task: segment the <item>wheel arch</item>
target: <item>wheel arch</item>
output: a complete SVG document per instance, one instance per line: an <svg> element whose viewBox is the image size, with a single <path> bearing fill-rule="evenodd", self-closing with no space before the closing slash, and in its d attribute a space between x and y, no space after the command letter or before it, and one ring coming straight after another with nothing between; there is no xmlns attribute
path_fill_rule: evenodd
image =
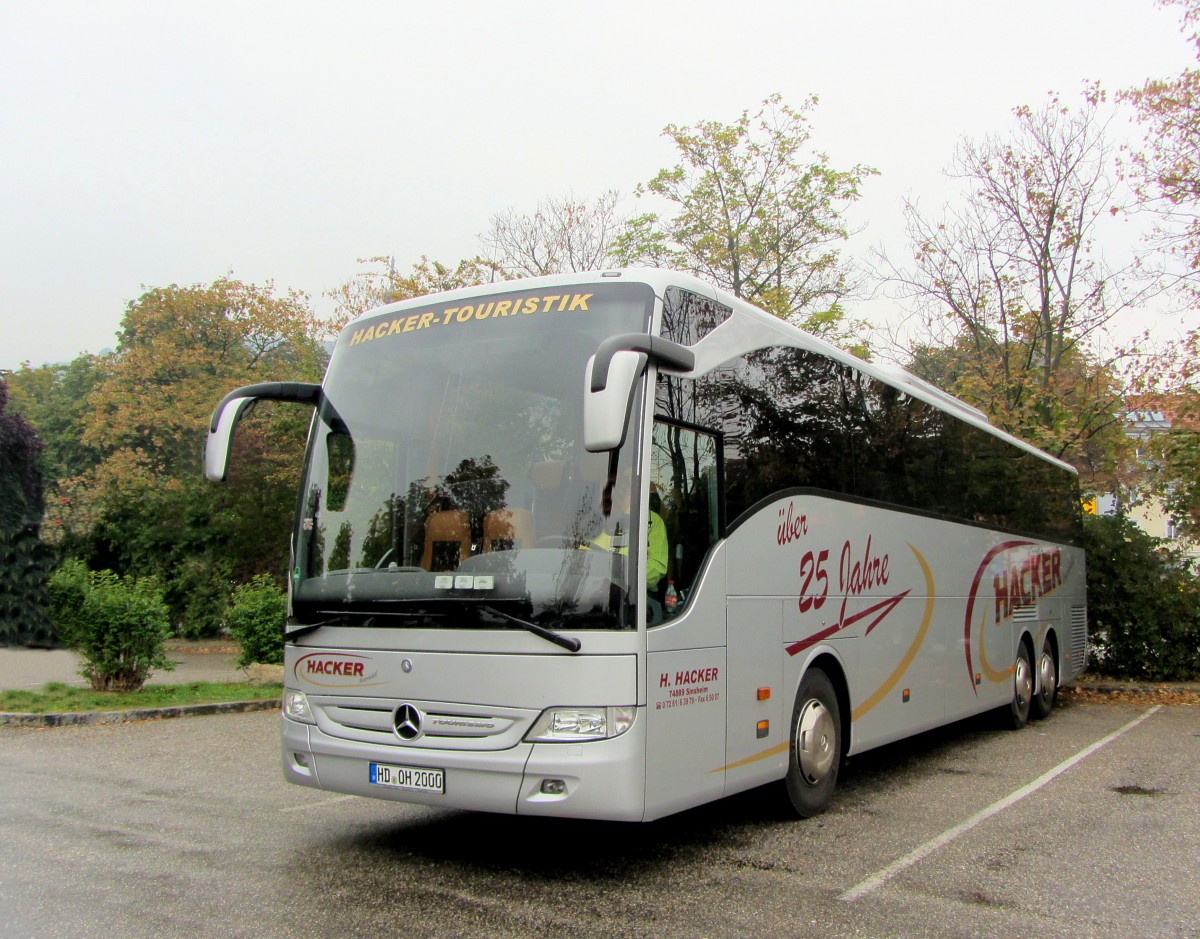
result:
<svg viewBox="0 0 1200 939"><path fill-rule="evenodd" d="M1024 645L1027 651L1031 665L1037 661L1037 652L1035 648L1035 640L1033 635L1030 630L1026 627L1022 631L1018 639L1017 647ZM1015 654L1016 648L1013 649Z"/></svg>

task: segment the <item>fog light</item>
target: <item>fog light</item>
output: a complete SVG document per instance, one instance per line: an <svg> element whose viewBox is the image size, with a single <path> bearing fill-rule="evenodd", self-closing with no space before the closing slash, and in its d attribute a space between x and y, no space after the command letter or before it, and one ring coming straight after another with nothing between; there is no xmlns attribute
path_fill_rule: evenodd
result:
<svg viewBox="0 0 1200 939"><path fill-rule="evenodd" d="M293 752L294 761L299 766L307 769L309 766L308 755L298 752Z"/></svg>
<svg viewBox="0 0 1200 939"><path fill-rule="evenodd" d="M560 779L544 779L541 784L541 792L545 794L556 795L561 795L566 793L566 784L564 780Z"/></svg>

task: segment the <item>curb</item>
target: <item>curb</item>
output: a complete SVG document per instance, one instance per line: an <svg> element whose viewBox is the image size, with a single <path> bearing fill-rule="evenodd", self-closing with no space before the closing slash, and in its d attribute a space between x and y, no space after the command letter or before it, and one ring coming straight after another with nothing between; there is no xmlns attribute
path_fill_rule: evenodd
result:
<svg viewBox="0 0 1200 939"><path fill-rule="evenodd" d="M225 702L158 708L150 708L116 711L45 713L0 712L0 725L24 727L51 727L124 723L128 722L169 719L185 717L248 712L273 709L281 707L281 698L252 701Z"/></svg>

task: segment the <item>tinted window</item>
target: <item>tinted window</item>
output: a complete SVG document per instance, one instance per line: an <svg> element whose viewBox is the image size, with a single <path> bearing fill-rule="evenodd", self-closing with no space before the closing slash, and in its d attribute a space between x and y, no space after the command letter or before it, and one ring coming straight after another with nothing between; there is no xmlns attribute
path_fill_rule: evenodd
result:
<svg viewBox="0 0 1200 939"><path fill-rule="evenodd" d="M710 299L677 287L669 287L665 293L660 334L679 343L690 346L704 337L732 315L731 309Z"/></svg>
<svg viewBox="0 0 1200 939"><path fill-rule="evenodd" d="M657 404L660 413L723 431L727 516L734 525L758 503L789 489L810 488L1061 541L1077 540L1079 520L1076 478L1052 464L852 368L807 351L790 348L772 348L755 352L696 381L660 376Z"/></svg>

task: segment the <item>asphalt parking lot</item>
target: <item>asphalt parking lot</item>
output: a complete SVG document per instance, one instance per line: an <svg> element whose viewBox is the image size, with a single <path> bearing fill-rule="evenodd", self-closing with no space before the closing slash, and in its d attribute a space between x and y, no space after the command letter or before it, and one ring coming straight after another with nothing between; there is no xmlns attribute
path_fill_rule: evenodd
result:
<svg viewBox="0 0 1200 939"><path fill-rule="evenodd" d="M645 826L520 819L404 806L291 787L279 778L276 714L258 713L131 724L37 729L0 728L0 785L5 793L0 853L0 931L8 936L177 936L796 936L1200 936L1200 707L1088 701L1059 708L1050 719L1013 734L973 720L853 759L831 812L805 823L786 819L772 793L761 789Z"/></svg>

